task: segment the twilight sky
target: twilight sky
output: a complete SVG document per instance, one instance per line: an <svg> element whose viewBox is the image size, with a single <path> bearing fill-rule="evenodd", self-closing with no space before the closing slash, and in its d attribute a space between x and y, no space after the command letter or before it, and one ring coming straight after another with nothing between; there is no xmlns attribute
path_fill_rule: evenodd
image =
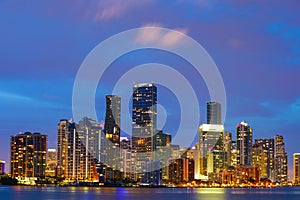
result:
<svg viewBox="0 0 300 200"><path fill-rule="evenodd" d="M203 46L217 65L224 82L227 98L227 110L225 129L234 133L236 124L245 119L253 129L254 138L265 138L280 134L284 136L289 157L290 173L292 168L292 154L300 151L298 144L300 139L300 78L300 2L296 0L278 1L280 0L267 1L253 0L249 1L189 0L144 1L136 0L106 0L98 1L72 0L68 1L54 0L41 1L33 0L29 2L22 0L0 0L0 111L0 159L9 161L9 136L27 131L43 133L49 135L49 148L56 148L57 124L61 118L72 118L72 90L76 74L81 64L90 51L110 36L129 29L147 26L155 26L178 30L193 38ZM97 89L96 98L96 109L99 122L104 119L104 94L110 94L115 83L125 72L138 65L153 62L162 63L180 71L191 82L199 100L201 118L199 123L205 123L205 102L210 100L206 86L201 77L195 73L189 63L173 54L156 50L142 50L127 54L119 58L108 68ZM180 111L175 96L167 88L158 87L158 102L164 106L168 117L163 131L173 134L177 130Z"/></svg>

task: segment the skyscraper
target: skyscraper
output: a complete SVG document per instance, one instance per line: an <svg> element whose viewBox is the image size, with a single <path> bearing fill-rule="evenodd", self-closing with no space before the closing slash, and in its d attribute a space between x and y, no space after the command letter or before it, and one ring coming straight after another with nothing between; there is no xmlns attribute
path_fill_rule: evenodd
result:
<svg viewBox="0 0 300 200"><path fill-rule="evenodd" d="M268 149L261 144L256 143L256 144L253 145L252 150L252 166L256 166L259 167L260 171L260 177L263 178L268 178Z"/></svg>
<svg viewBox="0 0 300 200"><path fill-rule="evenodd" d="M271 138L263 139L255 139L255 143L261 145L268 150L267 164L268 174L268 178L273 181L274 181L274 173L275 157L274 151L275 149L274 144L274 140L275 139Z"/></svg>
<svg viewBox="0 0 300 200"><path fill-rule="evenodd" d="M244 121L241 122L241 123L237 125L237 130L236 134L237 140L237 164L240 165L248 165L250 166L252 162L251 157L253 139L252 138L252 128Z"/></svg>
<svg viewBox="0 0 300 200"><path fill-rule="evenodd" d="M104 143L104 135L102 131L102 129L99 123L95 120L87 117L83 117L78 123L77 127L77 131L79 134L81 138L81 140L83 144L88 151L85 153L87 153L86 157L88 154L96 159L100 162L104 162L104 156L103 149L105 144Z"/></svg>
<svg viewBox="0 0 300 200"><path fill-rule="evenodd" d="M37 178L41 178L41 179L45 177L46 163L47 140L47 136L39 133L35 133L33 134L29 132L25 132L24 134L20 134L15 136L11 136L11 159L10 163L11 171L11 177L16 178L21 182L27 184L33 184Z"/></svg>
<svg viewBox="0 0 300 200"><path fill-rule="evenodd" d="M283 136L277 135L275 137L275 181L284 185L287 183L288 177L288 165L287 154L285 150L285 145Z"/></svg>
<svg viewBox="0 0 300 200"><path fill-rule="evenodd" d="M199 143L198 147L199 155L197 162L200 162L196 165L200 168L196 170L195 179L208 179L209 174L215 173L218 168L223 168L227 166L227 156L224 150L224 126L215 124L202 124L199 128Z"/></svg>
<svg viewBox="0 0 300 200"><path fill-rule="evenodd" d="M119 147L120 145L120 112L121 106L120 108L121 101L120 103L121 99L119 96L113 95L106 95L106 109L105 122L104 131L107 139L111 142L116 146Z"/></svg>
<svg viewBox="0 0 300 200"><path fill-rule="evenodd" d="M121 166L120 165L121 152L120 147L120 109L121 99L119 96L113 95L107 95L106 98L106 110L105 121L104 130L106 138L107 139L105 145L105 164L110 167L114 170L117 169L119 170Z"/></svg>
<svg viewBox="0 0 300 200"><path fill-rule="evenodd" d="M221 119L221 104L217 102L207 102L207 124L222 124Z"/></svg>
<svg viewBox="0 0 300 200"><path fill-rule="evenodd" d="M157 130L157 87L152 83L144 83L140 84L135 84L133 88L133 95L132 99L133 103L132 112L132 149L137 152L152 152L154 149L154 139L153 137Z"/></svg>
<svg viewBox="0 0 300 200"><path fill-rule="evenodd" d="M293 165L294 175L293 182L295 185L299 185L300 183L300 153L296 153L294 154L293 155L293 163L294 167Z"/></svg>
<svg viewBox="0 0 300 200"><path fill-rule="evenodd" d="M88 151L82 140L82 136L78 133L77 129L76 124L71 121L67 120L60 120L60 122L58 125L58 156L57 154L58 162L58 168L57 173L58 177L62 177L71 182L76 181L93 181L97 180L95 168L94 158Z"/></svg>

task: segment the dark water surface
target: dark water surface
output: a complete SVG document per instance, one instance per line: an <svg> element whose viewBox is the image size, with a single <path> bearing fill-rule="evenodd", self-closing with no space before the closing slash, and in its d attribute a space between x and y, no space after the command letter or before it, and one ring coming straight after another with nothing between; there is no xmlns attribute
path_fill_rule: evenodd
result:
<svg viewBox="0 0 300 200"><path fill-rule="evenodd" d="M0 186L0 200L7 200L11 199L16 200L29 200L33 199L50 200L64 199L69 200L91 200L102 199L109 200L116 199L125 200L129 199L144 200L159 200L174 199L179 200L188 199L211 200L286 200L300 200L300 187L269 188L257 189L226 189L216 188L212 189L200 188L195 188L191 189L187 188L99 188L77 187L34 187L12 186Z"/></svg>

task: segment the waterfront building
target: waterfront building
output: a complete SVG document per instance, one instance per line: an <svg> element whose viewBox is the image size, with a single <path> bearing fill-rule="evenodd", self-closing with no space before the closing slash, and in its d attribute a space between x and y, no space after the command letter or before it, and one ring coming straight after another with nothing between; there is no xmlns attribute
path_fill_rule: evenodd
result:
<svg viewBox="0 0 300 200"><path fill-rule="evenodd" d="M253 145L252 150L252 166L256 166L259 168L260 172L260 177L263 178L268 178L268 149L262 145L257 143Z"/></svg>
<svg viewBox="0 0 300 200"><path fill-rule="evenodd" d="M189 158L184 157L182 158L169 159L167 167L167 174L168 174L167 178L170 182L178 184L179 183L186 181L192 181L194 178L194 160Z"/></svg>
<svg viewBox="0 0 300 200"><path fill-rule="evenodd" d="M46 161L47 159L47 165L45 173L46 173L46 176L51 177L57 176L56 175L57 159L57 153L56 149L48 149L47 152L47 156Z"/></svg>
<svg viewBox="0 0 300 200"><path fill-rule="evenodd" d="M195 146L198 147L199 155L198 160L194 161L199 163L196 164L199 168L196 173L194 178L198 179L207 180L209 173L215 173L217 168L227 168L227 154L224 149L224 126L216 124L202 124L199 128L199 144Z"/></svg>
<svg viewBox="0 0 300 200"><path fill-rule="evenodd" d="M287 184L288 178L288 159L287 154L285 150L285 145L283 136L279 135L276 135L275 138L275 181L283 185Z"/></svg>
<svg viewBox="0 0 300 200"><path fill-rule="evenodd" d="M77 181L78 182L88 182L97 181L98 177L96 171L95 160L94 156L90 153L84 144L82 136L78 133L77 129L77 125L70 120L60 120L58 127L58 145L57 164L58 162L57 176L65 179L66 181L71 182Z"/></svg>
<svg viewBox="0 0 300 200"><path fill-rule="evenodd" d="M47 136L39 133L34 133L26 132L23 134L19 134L15 136L11 136L10 151L10 171L12 178L16 178L20 183L27 184L34 184L34 181L38 179L45 179L46 162L47 140Z"/></svg>
<svg viewBox="0 0 300 200"><path fill-rule="evenodd" d="M268 150L267 163L268 174L267 177L272 181L274 181L274 176L275 158L275 154L274 139L272 138L265 138L263 139L255 139L255 143L261 145Z"/></svg>
<svg viewBox="0 0 300 200"><path fill-rule="evenodd" d="M241 122L241 123L237 125L236 131L237 151L237 165L239 165L250 166L252 162L251 158L252 156L251 151L252 153L252 146L253 141L252 136L252 128L244 121Z"/></svg>
<svg viewBox="0 0 300 200"><path fill-rule="evenodd" d="M295 185L299 185L300 183L300 153L294 153L293 156L293 167L294 175L293 182Z"/></svg>

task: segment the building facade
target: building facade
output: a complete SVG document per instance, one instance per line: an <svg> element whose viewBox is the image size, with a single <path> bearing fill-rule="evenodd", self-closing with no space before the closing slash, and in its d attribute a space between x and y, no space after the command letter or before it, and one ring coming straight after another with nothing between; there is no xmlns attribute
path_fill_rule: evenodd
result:
<svg viewBox="0 0 300 200"><path fill-rule="evenodd" d="M196 179L208 179L209 173L215 173L217 168L222 168L227 167L227 154L224 147L224 126L215 124L202 124L199 128L199 145L195 145L198 149L198 160L195 160L196 164L198 167L195 176Z"/></svg>
<svg viewBox="0 0 300 200"><path fill-rule="evenodd" d="M98 179L96 171L95 160L94 156L89 152L84 143L81 135L78 133L76 124L69 120L60 120L60 122L58 125L58 148L57 161L58 165L57 170L57 176L63 178L68 182L88 182L97 181Z"/></svg>
<svg viewBox="0 0 300 200"><path fill-rule="evenodd" d="M120 145L120 121L121 103L121 99L119 96L113 95L106 95L106 108L105 123L104 130L106 137L114 146L119 147Z"/></svg>
<svg viewBox="0 0 300 200"><path fill-rule="evenodd" d="M252 150L252 166L256 166L259 168L260 172L260 177L263 178L268 178L268 149L264 147L263 146L263 145L257 143L253 145Z"/></svg>
<svg viewBox="0 0 300 200"><path fill-rule="evenodd" d="M288 159L287 154L285 150L285 145L283 136L279 135L276 135L275 138L275 180L276 182L284 185L287 184L288 176Z"/></svg>
<svg viewBox="0 0 300 200"><path fill-rule="evenodd" d="M45 178L46 162L47 142L47 136L39 133L35 133L25 132L24 134L20 134L15 136L11 136L10 162L11 174L12 178L17 178L21 182L25 184L34 184L34 180Z"/></svg>
<svg viewBox="0 0 300 200"><path fill-rule="evenodd" d="M157 130L157 87L152 83L143 83L141 84L135 84L133 88L133 95L132 99L133 103L132 110L132 149L137 152L153 152L154 148L154 136Z"/></svg>
<svg viewBox="0 0 300 200"><path fill-rule="evenodd" d="M221 104L218 102L207 102L207 124L222 124L221 117Z"/></svg>
<svg viewBox="0 0 300 200"><path fill-rule="evenodd" d="M252 148L253 144L252 128L244 121L241 122L241 123L237 125L236 131L237 153L237 164L240 165L247 166L251 166L252 160Z"/></svg>
<svg viewBox="0 0 300 200"><path fill-rule="evenodd" d="M294 175L293 182L295 185L299 185L300 183L300 153L296 153L294 154L293 155L293 167Z"/></svg>
<svg viewBox="0 0 300 200"><path fill-rule="evenodd" d="M268 178L272 181L274 181L274 176L275 158L275 154L274 139L272 138L265 138L263 139L255 139L255 143L261 145L268 150L267 163L268 174Z"/></svg>

